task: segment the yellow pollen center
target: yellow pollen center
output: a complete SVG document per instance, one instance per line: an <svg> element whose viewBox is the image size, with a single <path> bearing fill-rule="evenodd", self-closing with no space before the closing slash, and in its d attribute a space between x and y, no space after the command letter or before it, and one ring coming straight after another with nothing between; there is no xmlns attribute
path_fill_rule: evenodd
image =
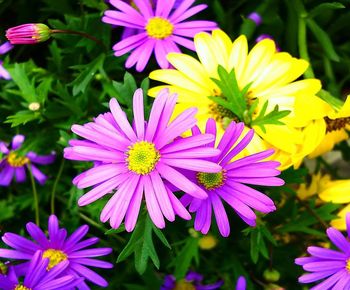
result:
<svg viewBox="0 0 350 290"><path fill-rule="evenodd" d="M176 283L175 288L172 290L195 290L196 288L191 283L184 280L180 280L180 281Z"/></svg>
<svg viewBox="0 0 350 290"><path fill-rule="evenodd" d="M150 173L154 168L160 158L160 152L156 149L154 144L149 142L143 141L134 143L131 147L130 145L129 150L126 154L127 156L126 160L128 167L128 169L136 173L143 175Z"/></svg>
<svg viewBox="0 0 350 290"><path fill-rule="evenodd" d="M346 262L346 269L350 274L350 260L349 258Z"/></svg>
<svg viewBox="0 0 350 290"><path fill-rule="evenodd" d="M31 288L28 288L23 285L17 284L19 285L15 285L17 286L13 289L16 290L31 290Z"/></svg>
<svg viewBox="0 0 350 290"><path fill-rule="evenodd" d="M196 175L198 183L208 190L212 190L220 187L224 184L225 178L225 172L223 171L216 173L210 173L200 172Z"/></svg>
<svg viewBox="0 0 350 290"><path fill-rule="evenodd" d="M163 39L168 37L173 34L174 27L172 23L168 20L160 17L154 17L149 19L145 28L148 35L150 37L157 39Z"/></svg>
<svg viewBox="0 0 350 290"><path fill-rule="evenodd" d="M10 166L15 167L21 167L28 163L29 163L30 160L26 157L20 156L17 155L17 153L12 151L12 152L9 153L7 157L7 162L8 162Z"/></svg>
<svg viewBox="0 0 350 290"><path fill-rule="evenodd" d="M67 260L67 255L63 252L59 250L51 249L47 249L43 254L43 258L49 258L49 264L47 268L48 271L61 262Z"/></svg>
<svg viewBox="0 0 350 290"><path fill-rule="evenodd" d="M233 120L237 122L241 121L236 117L234 113L228 109L214 102L213 102L209 104L209 114L214 118L216 122L220 124L223 129L227 129L226 128L231 122Z"/></svg>

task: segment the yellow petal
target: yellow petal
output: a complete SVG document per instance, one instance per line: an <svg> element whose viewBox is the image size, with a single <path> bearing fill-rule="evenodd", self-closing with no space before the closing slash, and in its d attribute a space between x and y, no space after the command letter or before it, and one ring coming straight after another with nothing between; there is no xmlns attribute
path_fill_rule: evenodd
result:
<svg viewBox="0 0 350 290"><path fill-rule="evenodd" d="M240 35L233 43L232 48L229 58L228 65L228 69L231 71L234 67L236 75L237 79L241 79L245 68L248 51L248 45L246 37L244 35Z"/></svg>
<svg viewBox="0 0 350 290"><path fill-rule="evenodd" d="M346 206L338 213L338 219L335 219L331 221L331 226L337 228L337 229L342 231L346 230L346 216L350 211L350 204Z"/></svg>
<svg viewBox="0 0 350 290"><path fill-rule="evenodd" d="M322 192L320 192L319 197L324 201L336 203L349 203L350 201L350 179L346 180L342 180L330 181Z"/></svg>

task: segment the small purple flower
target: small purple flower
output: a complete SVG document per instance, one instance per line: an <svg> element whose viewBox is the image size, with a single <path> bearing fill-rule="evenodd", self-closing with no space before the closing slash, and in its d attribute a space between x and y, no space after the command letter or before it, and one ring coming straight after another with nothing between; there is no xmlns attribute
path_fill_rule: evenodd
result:
<svg viewBox="0 0 350 290"><path fill-rule="evenodd" d="M246 279L242 276L240 276L237 281L236 288L234 289L239 290L246 290Z"/></svg>
<svg viewBox="0 0 350 290"><path fill-rule="evenodd" d="M100 248L84 249L97 243L100 239L93 237L83 240L84 236L88 233L89 227L86 225L81 226L67 238L67 231L63 228L59 228L58 220L55 215L51 215L48 224L48 229L49 239L38 226L31 222L27 223L26 228L28 232L34 241L25 238L13 233L5 233L2 238L3 242L14 249L0 249L0 257L19 260L31 260L37 251L42 251L42 256L49 259L45 266L49 271L54 271L54 267L62 262L67 263L66 267L65 274L70 275L76 278L83 278L101 287L107 287L108 283L105 279L87 267L85 266L90 266L100 268L112 268L113 264L93 258L107 255L112 252L112 248ZM19 272L23 272L28 266L29 262L16 266ZM81 281L77 288L81 289L90 289L84 281Z"/></svg>
<svg viewBox="0 0 350 290"><path fill-rule="evenodd" d="M346 289L350 289L350 244L349 240L350 234L350 213L348 213L346 217L347 237L343 236L341 232L331 227L327 229L326 233L330 240L340 251L331 249L313 246L308 247L307 252L312 256L308 257L303 257L295 259L295 263L302 266L304 270L310 272L299 277L299 283L312 283L323 279L323 281L309 290Z"/></svg>
<svg viewBox="0 0 350 290"><path fill-rule="evenodd" d="M251 226L255 226L256 222L256 216L252 208L261 212L266 213L272 212L276 209L272 200L264 194L244 184L266 186L279 186L284 184L284 180L276 177L281 172L276 169L281 163L274 161L262 161L273 154L274 150L268 150L242 158L237 160L233 160L250 142L254 134L254 130L249 130L247 134L236 144L241 136L244 129L244 124L232 122L227 128L217 147L221 151L221 155L207 159L216 163L222 167L221 171L217 173L206 173L202 172L198 173L188 172L187 177L198 184L208 195L207 199L201 200L189 195L184 195L181 200L185 206L189 206L189 212L196 212L194 228L206 235L211 227L212 208L214 213L219 230L222 236L227 237L230 232L230 228L227 215L221 199L227 202L246 223ZM208 119L206 126L206 133L216 135L216 122L212 119ZM192 130L194 136L201 133L198 127L195 127ZM215 144L214 141L208 146L214 148Z"/></svg>
<svg viewBox="0 0 350 290"><path fill-rule="evenodd" d="M9 73L3 66L3 63L0 59L0 80L1 78L3 79L10 80L11 78L10 74ZM9 42L6 42L1 45L0 46L0 55L6 54L6 53L10 51L13 47Z"/></svg>
<svg viewBox="0 0 350 290"><path fill-rule="evenodd" d="M261 25L262 21L262 19L261 15L256 12L254 12L250 13L247 17L247 19L249 19L253 21L256 25L257 26Z"/></svg>
<svg viewBox="0 0 350 290"><path fill-rule="evenodd" d="M113 46L115 56L120 56L132 51L125 64L126 68L130 68L136 64L136 71L143 71L151 56L152 52L154 52L157 62L161 68L167 68L170 66L165 56L170 52L180 52L178 44L192 50L195 50L192 39L197 32L210 31L217 28L217 23L210 21L183 21L205 9L208 5L202 4L191 7L193 0L183 0L175 10L173 5L178 4L176 0L157 1L153 8L149 0L133 0L134 7L120 0L110 0L109 2L118 10L109 10L105 11L102 21L113 25L123 26L127 28L135 29L135 34L128 37L122 40Z"/></svg>
<svg viewBox="0 0 350 290"><path fill-rule="evenodd" d="M184 169L207 172L220 172L221 166L203 159L218 155L220 150L202 147L214 140L214 136L209 134L202 134L185 138L178 138L185 132L191 129L196 123L195 115L198 109L191 108L181 113L174 120L170 121L178 98L176 94L169 94L167 89L160 91L153 104L148 123L144 118L143 94L140 88L135 93L133 99L133 106L134 120L131 125L116 99L112 99L109 104L111 112L99 115L94 121L83 125L73 125L71 131L88 140L70 140L71 147L65 148L64 153L66 159L95 162L95 167L77 176L72 182L79 188L94 187L78 200L78 205L83 206L89 204L116 190L104 208L100 217L102 222L109 220L112 228L118 228L125 217L125 229L130 232L134 229L138 216L142 200L144 195L148 212L155 225L160 228L165 228L165 218L170 221L175 221L175 214L187 220L192 217L171 190L173 186L199 199L207 198L207 193L197 185L186 178L180 171Z"/></svg>
<svg viewBox="0 0 350 290"><path fill-rule="evenodd" d="M220 280L213 284L207 285L202 285L201 283L204 277L200 274L195 272L189 271L185 277L185 278L179 281L176 281L175 277L172 275L166 275L164 279L163 285L161 286L160 290L166 290L185 289L206 290L213 290L220 289L220 287L225 283L221 280ZM242 289L237 289L240 290Z"/></svg>
<svg viewBox="0 0 350 290"><path fill-rule="evenodd" d="M7 275L0 275L0 289L5 290L48 290L52 289L59 290L73 290L82 281L74 276L65 274L67 268L69 264L68 261L63 261L58 264L49 271L46 270L49 264L49 258L42 259L42 251L36 251L33 256L27 267L26 267L24 275L17 273L15 266L10 266Z"/></svg>
<svg viewBox="0 0 350 290"><path fill-rule="evenodd" d="M53 163L56 155L53 153L49 155L40 156L35 153L31 151L24 155L20 154L20 149L25 139L24 135L15 135L12 140L10 147L8 147L5 143L0 141L0 153L5 154L0 161L0 186L9 186L9 185L14 176L17 182L21 183L26 181L26 174L25 170L26 168L32 172L33 176L39 183L43 185L47 181L47 176L42 173L35 165L47 165Z"/></svg>
<svg viewBox="0 0 350 290"><path fill-rule="evenodd" d="M51 36L51 30L47 25L39 23L30 23L28 24L23 24L15 27L9 28L6 32L6 36L8 40L9 40L11 44L34 44L48 40Z"/></svg>

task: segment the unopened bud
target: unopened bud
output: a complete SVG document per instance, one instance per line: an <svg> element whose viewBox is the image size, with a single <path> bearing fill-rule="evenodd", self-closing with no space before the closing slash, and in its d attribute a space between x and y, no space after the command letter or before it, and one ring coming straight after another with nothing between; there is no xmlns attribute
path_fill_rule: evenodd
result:
<svg viewBox="0 0 350 290"><path fill-rule="evenodd" d="M269 270L271 269L266 269L263 274L264 279L269 282L277 282L280 278L280 274L277 270L273 269Z"/></svg>
<svg viewBox="0 0 350 290"><path fill-rule="evenodd" d="M35 111L36 111L40 109L40 103L36 102L31 102L33 103L30 103L28 107L30 109L28 110Z"/></svg>
<svg viewBox="0 0 350 290"><path fill-rule="evenodd" d="M257 26L259 26L262 22L262 17L257 12L253 12L251 13L246 17L249 19L253 21L256 25Z"/></svg>
<svg viewBox="0 0 350 290"><path fill-rule="evenodd" d="M196 231L192 228L188 230L189 233L191 237L196 238L200 237L199 236L198 232Z"/></svg>
<svg viewBox="0 0 350 290"><path fill-rule="evenodd" d="M11 44L34 44L48 40L51 36L51 29L47 25L39 23L31 23L27 24L24 24L11 28L6 31L6 36L8 40L9 40Z"/></svg>
<svg viewBox="0 0 350 290"><path fill-rule="evenodd" d="M203 237L199 239L199 247L203 250L210 250L214 248L217 244L217 240L214 236L210 235L206 235L208 236L203 236Z"/></svg>

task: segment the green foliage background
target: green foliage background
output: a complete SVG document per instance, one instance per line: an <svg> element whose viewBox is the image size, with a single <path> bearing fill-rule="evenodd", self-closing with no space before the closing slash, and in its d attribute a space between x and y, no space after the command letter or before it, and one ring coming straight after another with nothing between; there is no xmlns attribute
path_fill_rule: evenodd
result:
<svg viewBox="0 0 350 290"><path fill-rule="evenodd" d="M201 235L190 234L193 223L178 220L168 223L164 231L157 230L144 214L133 234L126 233L123 229L109 230L109 225L99 222L99 214L106 199L82 208L77 206L77 200L84 193L72 185L71 181L74 176L89 168L91 164L63 161L62 152L69 139L74 137L70 130L71 124L84 124L101 112L105 112L110 98L115 96L130 116L134 89L141 86L146 91L149 86L148 73L157 67L153 59L142 74L133 70L125 71L124 64L126 57L114 57L110 46L120 39L121 31L101 22L103 11L109 6L102 0L59 1L45 0L0 0L0 39L4 41L5 30L9 27L31 22L43 22L56 29L69 29L85 32L101 40L105 46L100 46L88 39L70 35L57 35L51 40L37 45L17 46L4 59L4 66L10 71L13 81L0 80L0 140L10 141L13 135L20 133L26 135L25 150L32 150L40 154L47 154L53 150L57 152L57 160L53 165L40 167L50 178L44 186L37 185L40 201L40 219L42 227L46 227L48 215L54 210L61 222L70 232L83 223L89 224L91 228L90 234L101 238L100 245L112 247L114 251L109 258L112 262L117 262L112 270L99 271L110 283L109 289L159 289L165 274L174 273L176 277L182 278L189 268L201 273L206 277L205 283L209 283L221 278L225 280L224 289L232 289L238 275L244 275L249 281L249 289L268 289L268 282L263 275L264 270L273 268L280 272L281 277L277 284L287 289L303 289L296 281L302 270L294 264L294 259L304 253L307 245L316 244L327 241L322 224L329 224L339 206L331 204L317 205L315 199L303 203L296 198L295 187L308 179L308 170L303 166L298 170L289 169L282 174L288 185L268 191L277 205L277 211L265 217L259 217L257 228L248 228L230 209L231 236L222 239L214 225L210 233L218 239L217 247L210 251L203 251L197 246ZM206 0L210 8L199 15L201 19L215 20L233 39L244 32L252 45L259 34L267 33L274 37L280 48L296 57L309 58L312 68L307 71L306 76L314 76L322 80L324 91L319 96L336 102L350 92L350 0L336 2L291 0L250 1L246 0ZM24 234L25 223L34 220L32 189L29 182L22 184L12 183L11 187L0 187L0 233L9 231ZM336 177L343 174L320 157L316 165ZM257 28L246 16L255 10L263 16L263 24ZM347 163L350 159L348 143L344 142L337 147ZM34 102L40 103L40 110L33 112L27 107ZM152 100L145 97L148 111Z"/></svg>

